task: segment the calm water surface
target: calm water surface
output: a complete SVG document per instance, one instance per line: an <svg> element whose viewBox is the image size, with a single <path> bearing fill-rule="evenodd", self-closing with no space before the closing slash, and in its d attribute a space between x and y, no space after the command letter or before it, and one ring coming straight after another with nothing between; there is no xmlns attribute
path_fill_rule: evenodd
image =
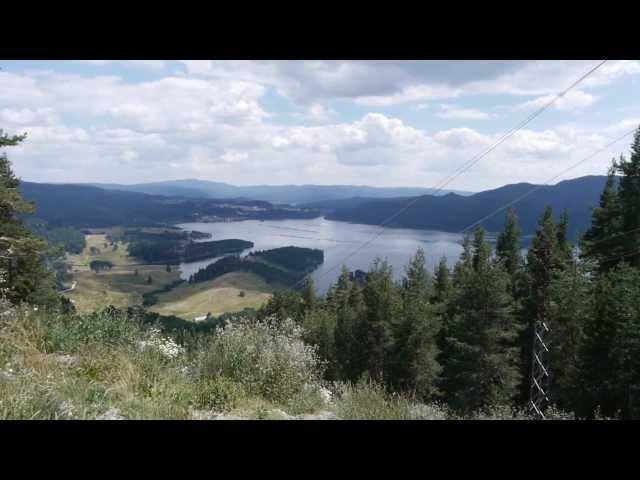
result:
<svg viewBox="0 0 640 480"><path fill-rule="evenodd" d="M240 255L245 255L251 251L269 249L286 246L293 246L322 249L324 253L324 263L312 275L319 293L325 293L330 284L335 282L341 272L339 267L327 272L359 246L371 239L379 230L376 226L331 221L321 218L309 220L271 220L267 221L251 220L236 222L204 223L185 223L176 226L185 229L211 233L212 237L208 241L236 238L254 242L254 248L243 251ZM386 259L393 267L395 279L400 279L404 272L404 267L420 246L424 249L428 267L431 271L442 256L446 255L450 267L455 263L462 250L460 244L461 236L453 233L409 229L385 228L382 234L344 262L350 271L358 269L366 271L377 256ZM217 261L219 257L202 261L180 264L181 276L186 279L197 270Z"/></svg>

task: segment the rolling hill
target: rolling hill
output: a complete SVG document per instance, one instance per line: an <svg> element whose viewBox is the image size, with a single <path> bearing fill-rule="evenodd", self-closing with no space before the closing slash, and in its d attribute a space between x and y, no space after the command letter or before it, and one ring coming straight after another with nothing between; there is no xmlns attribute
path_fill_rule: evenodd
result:
<svg viewBox="0 0 640 480"><path fill-rule="evenodd" d="M102 227L118 225L129 226L146 226L221 218L242 219L260 219L311 218L319 216L318 212L312 210L273 205L267 201L174 197L105 189L91 186L22 182L19 188L25 199L36 203L36 217L46 221L51 228L64 226L87 227Z"/></svg>
<svg viewBox="0 0 640 480"><path fill-rule="evenodd" d="M89 185L105 189L144 193L155 195L180 196L196 198L236 199L241 198L247 198L266 201L274 203L298 204L323 201L345 199L356 197L387 198L428 194L433 189L427 188L397 187L379 187L344 185L272 185L236 186L225 183L191 179L126 185L93 183ZM455 191L461 195L469 195L471 192ZM443 191L443 195L450 191Z"/></svg>
<svg viewBox="0 0 640 480"><path fill-rule="evenodd" d="M452 193L437 197L429 195L420 196L416 202L390 222L387 226L457 232L506 204L520 197L538 186L528 183L513 184L467 196L462 196ZM573 237L589 228L592 208L597 205L606 180L606 176L587 176L569 180L550 186L539 186L541 188L514 206L524 234L531 234L535 232L538 220L546 205L552 206L556 216L559 216L563 209L567 209L570 217L569 233ZM311 205L324 211L328 219L368 224L380 224L417 198L408 196L388 199L356 199L351 203L347 201L335 202L316 202ZM502 228L506 212L501 212L482 223L488 231L498 231Z"/></svg>

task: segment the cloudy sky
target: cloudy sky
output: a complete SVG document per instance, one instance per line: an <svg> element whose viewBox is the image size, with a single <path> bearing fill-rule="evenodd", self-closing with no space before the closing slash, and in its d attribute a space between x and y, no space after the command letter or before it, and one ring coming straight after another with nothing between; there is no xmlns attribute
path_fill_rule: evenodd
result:
<svg viewBox="0 0 640 480"><path fill-rule="evenodd" d="M194 178L239 184L364 184L378 186L434 186L598 63L594 61L96 61L0 61L0 128L10 133L28 132L28 141L8 152L18 175L25 180L45 182L108 182L127 183ZM540 183L640 123L640 61L609 61L553 106L446 188L476 191L522 181ZM604 174L612 156L629 150L630 137L563 177Z"/></svg>

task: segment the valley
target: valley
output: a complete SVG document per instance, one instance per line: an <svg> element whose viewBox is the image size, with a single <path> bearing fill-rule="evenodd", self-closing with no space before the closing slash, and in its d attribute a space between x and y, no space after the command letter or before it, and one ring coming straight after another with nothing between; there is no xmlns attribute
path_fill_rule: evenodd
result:
<svg viewBox="0 0 640 480"><path fill-rule="evenodd" d="M67 260L71 268L72 279L69 288L75 283L75 287L63 293L73 304L79 312L90 312L110 305L120 308L145 305L145 299L153 295L157 299L150 310L167 315L173 315L188 320L210 313L214 315L243 310L247 308L257 309L269 298L273 289L258 277L247 273L229 273L211 281L198 284L190 284L181 280L178 267L167 269L166 265L142 264L138 259L127 254L128 244L124 242L115 242L109 239L115 230L104 230L108 233L86 234L86 248L80 254L67 254ZM97 272L91 270L90 263L95 261L110 262L113 267Z"/></svg>

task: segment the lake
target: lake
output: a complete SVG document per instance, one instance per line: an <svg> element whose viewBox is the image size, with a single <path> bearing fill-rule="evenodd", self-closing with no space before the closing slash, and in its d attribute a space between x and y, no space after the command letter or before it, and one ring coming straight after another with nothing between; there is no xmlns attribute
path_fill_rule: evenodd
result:
<svg viewBox="0 0 640 480"><path fill-rule="evenodd" d="M252 241L255 247L243 251L240 255L245 255L253 250L263 250L286 246L292 246L323 249L324 253L324 263L311 275L315 282L318 293L324 294L331 283L335 282L340 273L340 266L330 270L353 252L357 247L370 240L380 229L375 226L332 221L321 218L296 220L250 220L235 222L197 223L184 223L176 226L186 230L195 230L212 234L212 238L200 241L220 240L234 238ZM404 272L404 267L420 246L424 249L428 267L431 271L443 255L447 257L450 267L456 262L462 250L460 245L461 235L453 233L395 228L385 228L382 234L344 262L350 271L358 269L367 271L375 258L380 257L387 260L393 267L395 279L400 279ZM181 276L186 279L198 270L220 259L214 258L196 262L180 264Z"/></svg>

